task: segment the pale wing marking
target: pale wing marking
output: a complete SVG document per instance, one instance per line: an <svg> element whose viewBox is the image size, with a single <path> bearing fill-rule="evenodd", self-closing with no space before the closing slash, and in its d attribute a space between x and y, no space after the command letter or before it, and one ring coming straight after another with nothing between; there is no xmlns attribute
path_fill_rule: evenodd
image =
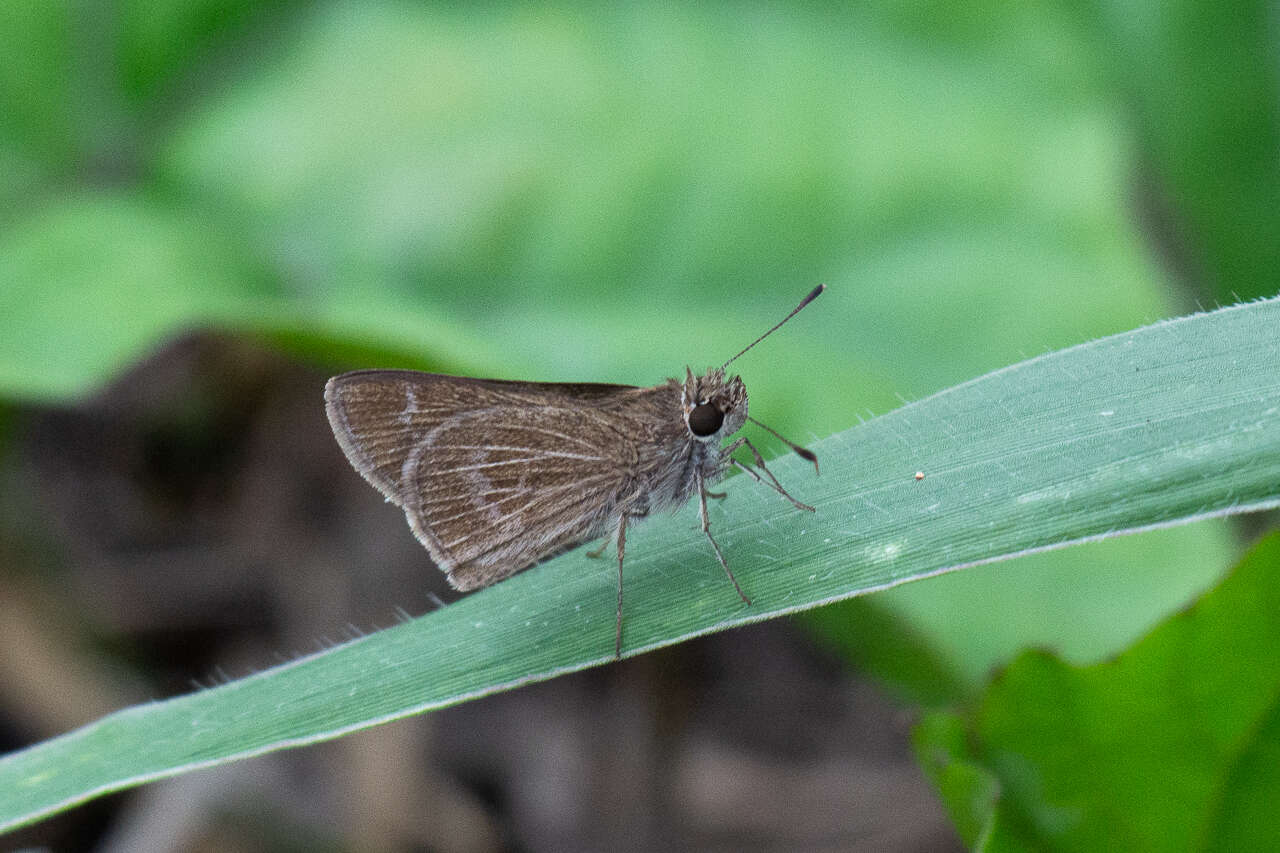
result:
<svg viewBox="0 0 1280 853"><path fill-rule="evenodd" d="M508 490L517 493L494 500L486 500L469 508L462 512L451 516L441 518L431 517L427 520L433 526L441 526L467 516L482 512L487 512L514 497L518 497L533 490L525 488ZM486 520L486 524L491 524L502 519ZM448 502L457 502L452 499L447 499ZM493 493L486 493L485 497Z"/></svg>
<svg viewBox="0 0 1280 853"><path fill-rule="evenodd" d="M447 474L508 465L532 463L543 459L554 458L574 459L585 461L605 461L604 457L582 455L547 451L535 456L513 459L508 459L447 468L433 469L432 474ZM441 449L510 450L534 450L534 448L502 447L479 447L471 448L466 446L454 445L449 446L433 445L433 449Z"/></svg>
<svg viewBox="0 0 1280 853"><path fill-rule="evenodd" d="M553 494L579 487L578 483L568 483L558 486L541 488L534 494L532 499L499 517L488 521L489 526L495 526L513 517L524 513L550 498ZM473 533L468 533L444 546L452 551L456 546L474 538ZM468 512L449 519L431 520L432 525L440 524L483 509L488 509L490 505L479 506ZM499 544L513 538L508 536L508 540L500 540Z"/></svg>
<svg viewBox="0 0 1280 853"><path fill-rule="evenodd" d="M489 496L502 493L519 494L531 491L531 487L522 487L516 486L508 487L492 486L479 496L487 499ZM457 499L451 496L433 498L428 500L421 500L416 504L420 508L439 504L456 503ZM498 498L493 500L485 500L485 505L497 503L506 498ZM449 519L442 519L439 521L446 521Z"/></svg>
<svg viewBox="0 0 1280 853"><path fill-rule="evenodd" d="M525 423L522 426L523 431L540 433L560 439L566 442L576 444L587 447L589 449L594 449L594 445L585 439L580 435L571 435L547 428ZM578 414L586 414L583 411Z"/></svg>

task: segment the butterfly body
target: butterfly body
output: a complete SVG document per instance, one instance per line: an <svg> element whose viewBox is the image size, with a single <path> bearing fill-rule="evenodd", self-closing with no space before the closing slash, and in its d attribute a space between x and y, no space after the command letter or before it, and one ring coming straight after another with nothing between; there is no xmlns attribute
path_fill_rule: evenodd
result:
<svg viewBox="0 0 1280 853"><path fill-rule="evenodd" d="M471 590L494 583L554 555L611 532L623 517L633 519L684 505L702 485L722 478L727 464L720 439L740 428L746 417L747 397L742 381L717 370L648 387L586 383L537 383L468 378L399 370L365 370L334 377L326 386L326 410L335 434L354 467L406 514L411 528L456 589ZM688 420L698 405L711 405L724 415L720 426L706 436L695 435Z"/></svg>

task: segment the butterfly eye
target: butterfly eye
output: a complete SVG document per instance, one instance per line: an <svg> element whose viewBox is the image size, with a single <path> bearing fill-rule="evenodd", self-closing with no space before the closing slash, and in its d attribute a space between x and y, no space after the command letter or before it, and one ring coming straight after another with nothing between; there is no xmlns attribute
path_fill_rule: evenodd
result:
<svg viewBox="0 0 1280 853"><path fill-rule="evenodd" d="M695 436L704 437L712 435L720 429L724 419L724 414L715 405L708 403L701 403L693 408L688 417L688 425L690 430Z"/></svg>

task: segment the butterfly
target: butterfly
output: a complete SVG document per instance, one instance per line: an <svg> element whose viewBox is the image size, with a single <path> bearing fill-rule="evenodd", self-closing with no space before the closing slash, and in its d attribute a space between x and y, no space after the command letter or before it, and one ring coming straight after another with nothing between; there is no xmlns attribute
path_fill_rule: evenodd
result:
<svg viewBox="0 0 1280 853"><path fill-rule="evenodd" d="M779 323L723 365L696 376L687 366L683 380L671 379L652 387L594 383L548 383L469 378L405 370L359 370L330 378L325 389L326 412L337 441L355 469L405 513L411 529L455 589L466 591L488 586L569 549L608 535L616 545L618 577L615 659L621 655L623 572L627 526L653 513L677 508L697 497L701 527L740 598L750 605L710 531L706 499L725 496L707 489L735 467L777 491L800 510L815 511L792 497L773 477L756 447L744 436L723 444L749 421L767 430L817 467L816 456L749 417L747 391L740 377L725 374L727 365L769 335L823 291L820 285ZM753 455L750 464L732 456L742 447Z"/></svg>

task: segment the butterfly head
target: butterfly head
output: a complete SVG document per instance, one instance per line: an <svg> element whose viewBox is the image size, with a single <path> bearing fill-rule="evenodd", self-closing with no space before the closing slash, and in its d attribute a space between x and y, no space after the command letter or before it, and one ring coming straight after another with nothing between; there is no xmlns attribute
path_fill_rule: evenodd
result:
<svg viewBox="0 0 1280 853"><path fill-rule="evenodd" d="M696 376L686 367L686 378L682 386L681 403L684 420L691 437L706 442L719 439L737 432L747 419L748 405L746 389L739 376L726 377L724 368L713 368L701 376Z"/></svg>

